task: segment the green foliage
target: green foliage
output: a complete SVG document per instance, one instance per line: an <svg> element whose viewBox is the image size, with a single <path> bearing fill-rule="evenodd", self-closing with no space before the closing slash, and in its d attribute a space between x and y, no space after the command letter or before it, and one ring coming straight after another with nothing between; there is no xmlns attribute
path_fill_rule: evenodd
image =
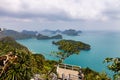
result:
<svg viewBox="0 0 120 80"><path fill-rule="evenodd" d="M107 58L103 61L109 63L107 67L109 67L107 68L115 73L113 77L114 77L114 80L117 80L119 78L120 80L120 58L116 57L118 58Z"/></svg>
<svg viewBox="0 0 120 80"><path fill-rule="evenodd" d="M53 40L53 44L57 45L59 50L61 51L59 52L53 52L52 55L54 55L60 59L60 62L64 62L62 61L71 55L75 54L79 54L80 52L80 50L89 50L90 49L90 45L83 43L79 41L69 40L61 40L57 42L54 42Z"/></svg>
<svg viewBox="0 0 120 80"><path fill-rule="evenodd" d="M44 75L42 76L45 78L51 79L50 78L49 74L52 72L56 73L55 65L58 64L56 61L46 60L44 56L40 54L33 54L25 47L20 44L19 44L13 39L9 37L4 37L6 38L0 38L0 56L7 54L9 52L13 52L13 54L17 56L17 59L14 61L8 63L7 66L6 70L4 72L0 77L0 80L30 80L30 78L34 76L36 74ZM103 73L99 74L99 73L92 70L88 68L84 69L83 68L83 72L85 75L85 80L109 80L109 79L106 74L107 73ZM69 50L67 51L59 52L55 55L62 59L64 59L69 56L67 52L69 52ZM70 50L70 54L71 52L75 52L77 51ZM71 46L71 44L75 45L73 43L69 43ZM3 69L0 69L0 73L2 70ZM118 74L119 75L115 75L115 77L120 75ZM63 43L63 45L65 44L67 43ZM75 49L77 48L72 48ZM69 45L68 47L70 47Z"/></svg>
<svg viewBox="0 0 120 80"><path fill-rule="evenodd" d="M9 52L13 52L14 55L17 55L17 60L14 62L7 64L8 67L7 68L3 74L1 75L0 80L27 80L25 79L29 80L34 73L36 73L37 70L35 65L33 64L35 64L35 60L32 56L32 53L25 47L19 44L13 39L9 37L5 37L5 38L0 39L0 55L4 55L8 53Z"/></svg>
<svg viewBox="0 0 120 80"><path fill-rule="evenodd" d="M90 49L90 45L83 43L79 41L67 40L61 40L57 42L53 42L53 44L58 45L58 49L62 52L53 52L52 55L57 56L55 57L59 58L59 60L58 64L64 62L62 61L71 55L75 54L79 54L80 50L89 50ZM96 72L92 70L89 68L84 68L86 69L82 69L82 70L84 74L85 75L84 80L111 80L107 75L106 73L102 73Z"/></svg>
<svg viewBox="0 0 120 80"><path fill-rule="evenodd" d="M3 38L0 38L0 55L5 54L10 51L17 53L15 52L20 51L26 51L26 54L29 54L30 52L27 48L20 44L16 42L13 38L7 37Z"/></svg>
<svg viewBox="0 0 120 80"><path fill-rule="evenodd" d="M120 73L118 73L113 76L114 78L114 80L120 80Z"/></svg>
<svg viewBox="0 0 120 80"><path fill-rule="evenodd" d="M95 71L90 69L91 68L86 68L82 69L82 70L85 76L84 79L87 80L111 80L107 75L105 72L100 73L96 72Z"/></svg>
<svg viewBox="0 0 120 80"><path fill-rule="evenodd" d="M61 40L57 42L54 42L55 45L58 45L58 49L63 51L67 53L73 54L74 53L78 54L80 51L81 50L89 50L90 49L90 45L84 43L79 41L69 40Z"/></svg>
<svg viewBox="0 0 120 80"><path fill-rule="evenodd" d="M37 66L36 66L40 71L42 74L48 74L48 73L56 63L56 61L49 60L45 60L45 57L43 55L39 54L33 54L33 56L35 60L35 61L37 64Z"/></svg>
<svg viewBox="0 0 120 80"><path fill-rule="evenodd" d="M25 47L20 44L19 44L13 39L9 37L5 37L5 38L0 39L0 55L4 55L8 53L9 52L13 52L13 54L17 56L17 57L16 61L14 61L10 63L7 64L7 67L3 74L0 76L0 80L30 80L30 78L36 74L42 74L47 75L48 73L52 68L55 63L56 62L52 61L45 60L44 56L40 54L33 54ZM2 72L2 68L1 67L0 72Z"/></svg>
<svg viewBox="0 0 120 80"><path fill-rule="evenodd" d="M120 58L106 58L104 61L108 63L111 63L107 66L108 68L109 69L116 73L119 72L120 72Z"/></svg>

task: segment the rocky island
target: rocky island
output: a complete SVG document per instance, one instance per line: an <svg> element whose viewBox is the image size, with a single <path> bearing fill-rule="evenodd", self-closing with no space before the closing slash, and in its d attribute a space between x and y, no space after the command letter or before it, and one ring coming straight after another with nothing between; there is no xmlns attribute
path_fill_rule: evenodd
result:
<svg viewBox="0 0 120 80"><path fill-rule="evenodd" d="M50 37L45 35L39 34L35 37L39 40L43 40L52 39L62 39L62 35L58 34L54 36L52 36Z"/></svg>
<svg viewBox="0 0 120 80"><path fill-rule="evenodd" d="M80 32L81 33L83 32L81 31L77 31L73 29L68 29L70 30L66 30L61 33L68 35L69 36L78 36Z"/></svg>

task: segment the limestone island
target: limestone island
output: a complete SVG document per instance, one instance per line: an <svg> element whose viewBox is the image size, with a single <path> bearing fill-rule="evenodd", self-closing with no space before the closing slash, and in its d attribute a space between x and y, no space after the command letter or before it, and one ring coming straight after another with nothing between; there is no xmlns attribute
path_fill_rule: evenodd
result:
<svg viewBox="0 0 120 80"><path fill-rule="evenodd" d="M62 39L62 35L58 34L54 36L52 36L50 37L45 35L39 34L35 37L39 40L43 40L52 39Z"/></svg>
<svg viewBox="0 0 120 80"><path fill-rule="evenodd" d="M81 31L77 31L73 29L68 29L70 30L66 30L61 33L68 35L69 36L78 36L80 32L81 33L83 32Z"/></svg>

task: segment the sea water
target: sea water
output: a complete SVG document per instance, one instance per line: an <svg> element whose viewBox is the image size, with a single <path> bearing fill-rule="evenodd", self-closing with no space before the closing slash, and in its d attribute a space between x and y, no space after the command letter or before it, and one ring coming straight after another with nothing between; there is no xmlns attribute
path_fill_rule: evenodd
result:
<svg viewBox="0 0 120 80"><path fill-rule="evenodd" d="M78 41L82 41L83 42L91 45L91 50L87 51L80 51L80 54L78 55L73 55L68 58L64 61L64 63L73 65L77 65L86 68L84 67L88 67L99 72L107 72L108 75L111 76L111 74L114 74L108 70L106 66L108 65L104 63L103 62L106 57L120 57L120 33L118 32L84 32L82 33L78 36L69 36L63 35L64 40L65 39L69 39ZM16 40L20 43L24 45L30 49L33 53L43 54L46 58L46 59L50 59L51 61L51 59L55 60L56 58L52 56L49 55L50 53L54 51L58 51L57 46L53 45L52 42L53 41L58 41L54 39L50 40L44 40L30 39L26 39L24 40Z"/></svg>

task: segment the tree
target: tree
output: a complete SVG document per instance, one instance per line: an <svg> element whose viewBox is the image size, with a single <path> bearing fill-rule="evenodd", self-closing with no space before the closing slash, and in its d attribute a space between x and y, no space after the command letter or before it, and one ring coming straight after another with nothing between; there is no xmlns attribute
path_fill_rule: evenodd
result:
<svg viewBox="0 0 120 80"><path fill-rule="evenodd" d="M109 63L107 67L109 67L107 68L115 73L113 77L114 77L114 80L119 80L120 78L120 58L118 57L116 58L106 58L104 61L104 62Z"/></svg>
<svg viewBox="0 0 120 80"><path fill-rule="evenodd" d="M52 42L53 44L58 46L59 51L57 52L52 52L51 55L57 57L59 60L56 65L57 65L63 62L65 59L74 54L79 54L80 52L80 50L89 50L90 49L90 45L84 43L79 41L69 40L59 40L61 41L53 42L55 41ZM54 71L56 67L53 67L49 73L47 74L49 75Z"/></svg>
<svg viewBox="0 0 120 80"><path fill-rule="evenodd" d="M6 65L1 67L0 65L0 80L30 80L30 79L38 70L36 66L37 65L34 58L33 57L31 52L25 47L19 44L13 39L9 37L4 37L6 38L1 38L0 41L0 55L4 55L3 56L7 54L8 52L12 52L13 54L13 55L17 56L17 59L13 60L9 60Z"/></svg>
<svg viewBox="0 0 120 80"><path fill-rule="evenodd" d="M29 51L26 47L18 43L13 39L9 37L3 37L5 38L0 38L0 76L0 80L30 80L33 76L33 79L35 75L38 74L40 75L40 78L44 78L53 67L54 64L55 66L56 62L54 61L46 60L43 55L38 54L34 54ZM1 57L2 57L8 54L10 52L14 53L12 54L18 57L16 58L18 59L13 60L9 60L6 65L6 66L3 65L3 61L2 61L4 58L1 59ZM48 76L47 76L47 77L51 78ZM2 63L2 67L1 65Z"/></svg>

